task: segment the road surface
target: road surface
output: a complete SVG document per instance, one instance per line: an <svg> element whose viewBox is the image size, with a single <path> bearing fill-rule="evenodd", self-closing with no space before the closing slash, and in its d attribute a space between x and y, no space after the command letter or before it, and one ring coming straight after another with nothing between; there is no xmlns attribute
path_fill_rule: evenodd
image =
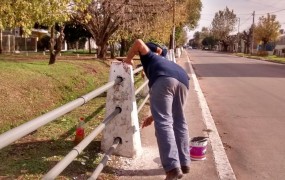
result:
<svg viewBox="0 0 285 180"><path fill-rule="evenodd" d="M188 50L189 57L199 81L199 83L206 99L227 154L229 160L237 179L243 180L254 179L285 179L285 65L257 60L233 56L228 54L197 50Z"/></svg>

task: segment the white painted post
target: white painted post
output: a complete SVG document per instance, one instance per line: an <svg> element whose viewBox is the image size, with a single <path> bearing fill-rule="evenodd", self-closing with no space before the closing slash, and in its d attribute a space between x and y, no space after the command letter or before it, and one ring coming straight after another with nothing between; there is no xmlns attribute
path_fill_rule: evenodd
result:
<svg viewBox="0 0 285 180"><path fill-rule="evenodd" d="M37 47L38 37L36 37L35 40L35 52L37 52Z"/></svg>
<svg viewBox="0 0 285 180"><path fill-rule="evenodd" d="M180 58L181 54L181 49L180 48L176 48L176 53L175 53L177 58Z"/></svg>
<svg viewBox="0 0 285 180"><path fill-rule="evenodd" d="M170 58L169 60L175 62L176 64L175 53L174 49L171 49L169 50Z"/></svg>
<svg viewBox="0 0 285 180"><path fill-rule="evenodd" d="M123 143L115 150L114 154L126 157L133 157L139 155L142 151L140 135L138 117L134 83L133 70L131 66L118 61L114 61L111 65L109 81L113 81L115 79L119 76L123 78L123 82L111 88L107 91L106 106L106 116L113 112L116 107L120 107L122 110L122 112L109 122L103 132L103 136L101 144L101 149L105 152L112 146L113 142L116 137L120 137Z"/></svg>
<svg viewBox="0 0 285 180"><path fill-rule="evenodd" d="M10 35L8 35L7 38L7 42L8 46L7 44L8 48L8 49L9 54L11 50L10 49L10 44L11 46L10 41Z"/></svg>

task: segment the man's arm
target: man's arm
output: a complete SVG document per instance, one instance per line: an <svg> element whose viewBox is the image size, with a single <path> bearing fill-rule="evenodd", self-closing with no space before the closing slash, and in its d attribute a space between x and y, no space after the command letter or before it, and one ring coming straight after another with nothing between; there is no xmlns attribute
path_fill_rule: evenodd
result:
<svg viewBox="0 0 285 180"><path fill-rule="evenodd" d="M133 60L132 60L134 56L140 54L140 55L144 55L148 53L150 51L148 47L146 45L141 39L137 39L133 44L129 51L128 51L126 59L123 61L129 64L133 65Z"/></svg>
<svg viewBox="0 0 285 180"><path fill-rule="evenodd" d="M162 53L162 49L159 47L157 47L156 54L157 52L160 56Z"/></svg>
<svg viewBox="0 0 285 180"><path fill-rule="evenodd" d="M145 43L151 51L158 54L159 55L161 55L162 51L162 48L157 44L152 42L149 42Z"/></svg>

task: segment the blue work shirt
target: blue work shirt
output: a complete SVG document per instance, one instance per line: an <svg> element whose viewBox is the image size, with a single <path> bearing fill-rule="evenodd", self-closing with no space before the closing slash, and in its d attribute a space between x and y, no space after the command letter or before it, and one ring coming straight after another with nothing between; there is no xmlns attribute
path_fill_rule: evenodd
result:
<svg viewBox="0 0 285 180"><path fill-rule="evenodd" d="M165 58L154 53L150 51L145 55L140 55L140 59L143 66L144 71L146 75L149 80L149 84L148 84L150 88L158 78L162 76L171 77L176 79L180 82L183 83L189 90L189 79L190 79L188 75L182 67L175 63L166 59Z"/></svg>

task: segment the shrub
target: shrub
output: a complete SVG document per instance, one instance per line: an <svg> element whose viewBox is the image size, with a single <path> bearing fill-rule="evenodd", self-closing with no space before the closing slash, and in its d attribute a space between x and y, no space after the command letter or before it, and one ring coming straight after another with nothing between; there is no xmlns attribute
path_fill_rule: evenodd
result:
<svg viewBox="0 0 285 180"><path fill-rule="evenodd" d="M259 56L263 56L262 57L268 56L268 52L266 51L257 51L257 55Z"/></svg>

